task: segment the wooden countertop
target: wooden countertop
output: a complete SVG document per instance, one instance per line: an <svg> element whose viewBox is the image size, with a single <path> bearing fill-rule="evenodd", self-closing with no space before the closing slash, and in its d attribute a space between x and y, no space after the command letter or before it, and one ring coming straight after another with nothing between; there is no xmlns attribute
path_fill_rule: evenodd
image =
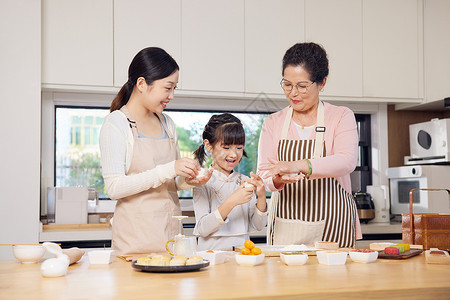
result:
<svg viewBox="0 0 450 300"><path fill-rule="evenodd" d="M246 267L237 265L230 251L228 260L223 264L208 267L197 272L181 273L149 273L134 271L130 263L116 258L110 265L90 265L86 254L79 263L70 266L66 276L55 278L43 278L40 273L40 264L22 264L12 261L0 261L0 284L1 298L7 294L7 299L213 299L253 298L266 299L280 298L289 299L303 297L310 299L317 298L323 299L331 297L335 299L362 298L380 299L388 297L392 299L396 297L412 299L448 299L450 294L450 268L446 265L427 265L423 254L409 259L401 260L379 260L371 264L354 263L348 258L346 265L340 266L319 265L315 256L310 256L306 266L286 266L281 263L279 257L266 258L263 264L255 267Z"/></svg>

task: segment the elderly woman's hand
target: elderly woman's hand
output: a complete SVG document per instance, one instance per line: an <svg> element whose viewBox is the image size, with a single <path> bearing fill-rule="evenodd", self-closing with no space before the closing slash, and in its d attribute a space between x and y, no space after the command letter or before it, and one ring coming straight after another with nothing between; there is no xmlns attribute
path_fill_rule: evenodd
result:
<svg viewBox="0 0 450 300"><path fill-rule="evenodd" d="M276 186L280 184L287 184L296 182L304 178L304 174L300 173L301 169L298 161L290 162L283 161L279 161L268 158L270 164L260 167L260 170L264 170L269 171L263 178L273 177L273 181Z"/></svg>

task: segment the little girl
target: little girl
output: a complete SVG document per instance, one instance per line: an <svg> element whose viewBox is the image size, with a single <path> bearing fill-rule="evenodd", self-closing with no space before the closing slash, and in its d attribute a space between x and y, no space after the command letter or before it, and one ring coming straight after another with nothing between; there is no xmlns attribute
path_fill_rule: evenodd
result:
<svg viewBox="0 0 450 300"><path fill-rule="evenodd" d="M242 246L245 240L249 239L249 232L262 230L267 222L266 193L262 179L252 172L250 178L233 170L240 162L243 155L247 156L244 150L245 134L241 121L233 115L226 113L212 116L206 125L202 136L204 143L193 153L201 166L205 159L205 149L212 154L213 161L211 166L213 170L211 178L204 186L194 187L193 193L195 217L197 221L193 234L199 236L198 243L198 250L231 250L233 246ZM254 192L256 188L257 200Z"/></svg>

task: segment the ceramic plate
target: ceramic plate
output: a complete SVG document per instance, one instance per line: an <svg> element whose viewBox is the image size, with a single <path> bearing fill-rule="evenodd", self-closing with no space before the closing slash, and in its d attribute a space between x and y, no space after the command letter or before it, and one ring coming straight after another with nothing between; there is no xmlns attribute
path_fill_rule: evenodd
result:
<svg viewBox="0 0 450 300"><path fill-rule="evenodd" d="M203 259L203 263L194 265L174 266L156 266L138 265L136 260L135 259L132 263L132 267L136 270L146 272L165 273L186 272L196 271L201 269L210 265L210 261Z"/></svg>

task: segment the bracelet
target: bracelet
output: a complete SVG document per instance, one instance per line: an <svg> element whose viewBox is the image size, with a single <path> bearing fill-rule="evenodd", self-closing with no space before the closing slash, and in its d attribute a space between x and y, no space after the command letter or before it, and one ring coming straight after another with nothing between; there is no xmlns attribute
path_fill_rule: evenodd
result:
<svg viewBox="0 0 450 300"><path fill-rule="evenodd" d="M306 173L305 176L307 179L311 176L312 172L312 167L311 163L309 159L304 159L304 161L306 161L308 165L308 169L309 168L307 175Z"/></svg>

